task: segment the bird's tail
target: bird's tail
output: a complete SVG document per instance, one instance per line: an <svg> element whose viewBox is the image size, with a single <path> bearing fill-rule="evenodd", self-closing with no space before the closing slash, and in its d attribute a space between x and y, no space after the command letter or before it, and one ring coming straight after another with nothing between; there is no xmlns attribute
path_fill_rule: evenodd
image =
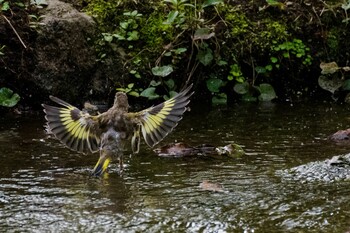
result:
<svg viewBox="0 0 350 233"><path fill-rule="evenodd" d="M93 176L100 176L107 170L108 166L111 161L111 159L110 157L103 154L102 154L103 152L101 151L101 155L93 170L91 174Z"/></svg>

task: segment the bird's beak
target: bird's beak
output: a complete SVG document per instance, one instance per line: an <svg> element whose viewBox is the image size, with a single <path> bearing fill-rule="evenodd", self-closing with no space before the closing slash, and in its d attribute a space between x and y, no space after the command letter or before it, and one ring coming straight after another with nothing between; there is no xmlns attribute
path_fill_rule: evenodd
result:
<svg viewBox="0 0 350 233"><path fill-rule="evenodd" d="M105 156L101 156L95 166L91 174L93 176L101 176L106 170L111 160L110 157Z"/></svg>

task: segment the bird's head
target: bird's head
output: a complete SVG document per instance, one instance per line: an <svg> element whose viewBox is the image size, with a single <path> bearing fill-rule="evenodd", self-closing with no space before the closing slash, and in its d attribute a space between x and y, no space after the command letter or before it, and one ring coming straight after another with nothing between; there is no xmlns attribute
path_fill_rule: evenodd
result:
<svg viewBox="0 0 350 233"><path fill-rule="evenodd" d="M115 107L119 109L122 109L126 111L128 111L129 106L128 101L128 99L126 94L122 92L117 92L115 96L114 104L114 108Z"/></svg>

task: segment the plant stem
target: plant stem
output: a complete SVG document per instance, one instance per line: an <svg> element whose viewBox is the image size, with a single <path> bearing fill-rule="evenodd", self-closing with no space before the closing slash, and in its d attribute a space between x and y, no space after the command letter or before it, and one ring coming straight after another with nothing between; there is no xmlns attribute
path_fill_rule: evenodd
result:
<svg viewBox="0 0 350 233"><path fill-rule="evenodd" d="M4 19L5 19L12 29L18 38L25 49L27 49L27 46L26 46L21 38L11 23L7 18L5 15L2 15Z"/></svg>

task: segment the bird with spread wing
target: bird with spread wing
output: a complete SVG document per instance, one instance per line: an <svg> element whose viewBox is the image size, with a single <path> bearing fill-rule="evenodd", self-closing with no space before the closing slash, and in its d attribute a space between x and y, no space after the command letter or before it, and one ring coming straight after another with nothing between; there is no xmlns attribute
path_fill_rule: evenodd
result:
<svg viewBox="0 0 350 233"><path fill-rule="evenodd" d="M117 157L119 160L120 173L123 168L123 162L122 157L126 142L131 140L132 153L138 153L140 145L140 134L142 133L144 139L148 146L153 147L158 143L173 130L181 119L190 101L189 99L193 92L190 92L192 84L172 98L162 103L138 112L128 112L129 106L127 96L124 92L116 92L113 106L107 111L103 113L95 115L90 115L87 111L82 111L66 102L54 96L50 96L50 99L62 106L56 107L44 104L42 105L46 114L47 125L49 130L65 145L72 150L84 153L89 153L100 152L100 156L98 161L93 170L92 175L97 176L103 174L106 170L113 157Z"/></svg>

